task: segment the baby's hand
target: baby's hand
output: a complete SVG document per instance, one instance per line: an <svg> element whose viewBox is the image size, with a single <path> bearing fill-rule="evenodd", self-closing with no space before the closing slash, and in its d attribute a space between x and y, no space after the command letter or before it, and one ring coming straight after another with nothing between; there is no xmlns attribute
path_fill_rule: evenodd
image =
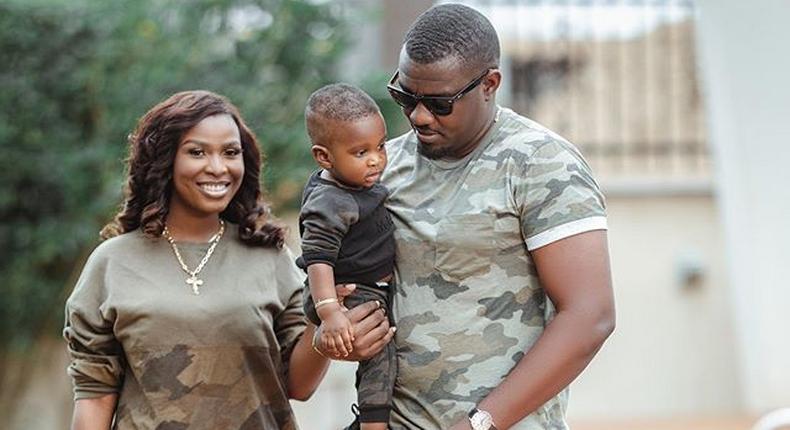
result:
<svg viewBox="0 0 790 430"><path fill-rule="evenodd" d="M344 357L348 355L353 349L353 339L352 326L349 320L342 311L338 310L332 313L322 320L322 324L320 341L324 350L334 354L339 354Z"/></svg>

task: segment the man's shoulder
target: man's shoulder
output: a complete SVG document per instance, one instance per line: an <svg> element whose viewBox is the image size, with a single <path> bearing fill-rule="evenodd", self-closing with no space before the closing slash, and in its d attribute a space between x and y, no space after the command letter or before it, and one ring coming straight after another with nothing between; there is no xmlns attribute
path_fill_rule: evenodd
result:
<svg viewBox="0 0 790 430"><path fill-rule="evenodd" d="M502 121L495 144L490 146L488 150L509 155L519 161L529 163L537 154L554 153L558 154L569 152L578 155L578 150L574 145L557 133L537 122L529 118L519 114L507 108L501 108L500 121Z"/></svg>
<svg viewBox="0 0 790 430"><path fill-rule="evenodd" d="M407 159L411 156L417 155L417 140L413 132L410 131L387 141L386 146L387 151L390 162Z"/></svg>
<svg viewBox="0 0 790 430"><path fill-rule="evenodd" d="M409 139L414 137L414 133L411 131L409 131L386 141L388 149L391 147L403 148L402 147Z"/></svg>
<svg viewBox="0 0 790 430"><path fill-rule="evenodd" d="M408 177L415 167L417 160L417 140L413 132L410 131L387 141L386 145L388 160L387 166L384 171L381 177L381 182L391 193L395 184L400 183Z"/></svg>

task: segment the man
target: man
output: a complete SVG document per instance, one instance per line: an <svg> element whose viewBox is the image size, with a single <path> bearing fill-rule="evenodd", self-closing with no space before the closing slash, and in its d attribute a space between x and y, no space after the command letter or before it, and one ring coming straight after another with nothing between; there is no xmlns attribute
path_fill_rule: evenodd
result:
<svg viewBox="0 0 790 430"><path fill-rule="evenodd" d="M496 92L500 85L498 36L488 20L474 9L459 4L443 4L422 13L405 36L397 70L389 86L390 94L401 106L413 130L387 143L391 161L382 180L391 192L388 205L396 224L398 285L393 307L399 363L391 427L399 429L566 429L567 385L584 369L614 328L614 308L608 257L604 200L586 162L571 144L536 123L496 104Z"/></svg>

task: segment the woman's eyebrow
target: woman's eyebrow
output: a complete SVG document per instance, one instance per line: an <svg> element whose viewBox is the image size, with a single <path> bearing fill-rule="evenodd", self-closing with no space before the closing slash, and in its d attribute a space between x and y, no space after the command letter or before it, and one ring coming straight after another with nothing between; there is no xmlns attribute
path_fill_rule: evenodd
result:
<svg viewBox="0 0 790 430"><path fill-rule="evenodd" d="M208 142L207 142L196 139L187 139L182 142L182 145L189 143L193 143L196 144L200 146L210 146L213 144ZM234 145L241 145L240 141L236 139L221 143L221 145L225 146Z"/></svg>

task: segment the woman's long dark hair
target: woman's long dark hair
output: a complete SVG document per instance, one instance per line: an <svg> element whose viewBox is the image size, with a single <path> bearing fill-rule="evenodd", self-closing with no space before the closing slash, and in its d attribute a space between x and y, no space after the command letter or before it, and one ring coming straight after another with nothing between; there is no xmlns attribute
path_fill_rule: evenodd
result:
<svg viewBox="0 0 790 430"><path fill-rule="evenodd" d="M141 117L134 132L129 137L129 156L127 160L127 178L124 190L125 197L120 212L101 230L101 238L106 239L140 228L148 237L159 237L163 231L173 188L172 178L175 157L180 141L185 133L207 117L220 114L230 115L239 128L245 171L240 187L220 217L239 226L239 236L243 242L253 245L280 248L284 243L285 229L272 221L268 204L264 200L261 193L260 174L262 159L256 137L243 120L237 108L224 97L207 91L187 91L174 94L155 106Z"/></svg>

